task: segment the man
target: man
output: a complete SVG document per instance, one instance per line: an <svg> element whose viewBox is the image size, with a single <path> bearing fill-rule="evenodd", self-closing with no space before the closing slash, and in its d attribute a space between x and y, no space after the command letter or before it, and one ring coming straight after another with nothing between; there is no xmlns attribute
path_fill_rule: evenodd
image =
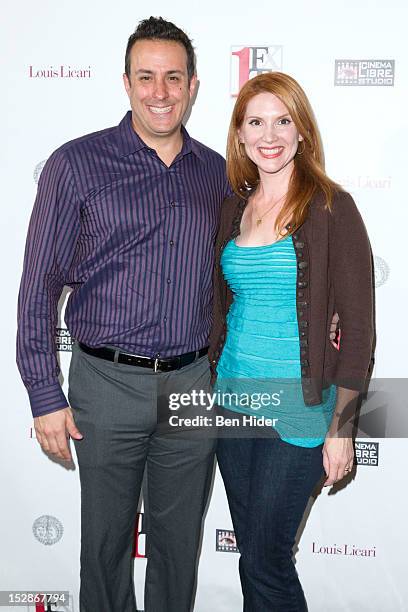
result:
<svg viewBox="0 0 408 612"><path fill-rule="evenodd" d="M213 249L221 201L229 194L224 158L191 138L181 123L196 88L194 49L188 37L173 24L154 17L141 22L127 44L124 83L132 108L119 125L69 142L53 153L44 167L29 228L19 300L18 365L29 394L37 437L44 451L64 460L72 459L66 437L74 438L81 478L81 577L80 608L82 612L135 612L132 576L132 536L144 469L147 465L149 518L148 557L145 590L146 612L181 612L191 610L202 518L208 495L214 456L214 440L205 435L177 437L157 426L157 413L168 406L168 394L208 388L209 379L207 348L211 320ZM58 300L65 284L73 289L66 308L66 322L75 340L69 376L69 406L60 386L54 341Z"/></svg>

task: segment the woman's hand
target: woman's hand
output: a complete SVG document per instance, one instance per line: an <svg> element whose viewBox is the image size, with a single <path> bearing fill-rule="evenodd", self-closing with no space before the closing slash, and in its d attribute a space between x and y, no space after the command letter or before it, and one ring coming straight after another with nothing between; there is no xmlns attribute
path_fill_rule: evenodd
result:
<svg viewBox="0 0 408 612"><path fill-rule="evenodd" d="M323 455L323 464L327 478L323 486L329 486L340 480L352 470L354 459L354 451L352 435L354 419L359 396L359 392L338 386L337 391L336 405L322 451Z"/></svg>
<svg viewBox="0 0 408 612"><path fill-rule="evenodd" d="M354 459L354 451L353 442L351 437L331 437L327 435L322 451L323 455L323 464L327 478L323 486L329 486L340 480L352 470Z"/></svg>

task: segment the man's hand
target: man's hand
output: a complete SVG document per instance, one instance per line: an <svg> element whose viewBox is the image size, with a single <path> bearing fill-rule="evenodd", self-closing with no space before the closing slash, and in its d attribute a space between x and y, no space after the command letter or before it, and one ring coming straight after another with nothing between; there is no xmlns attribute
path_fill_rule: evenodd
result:
<svg viewBox="0 0 408 612"><path fill-rule="evenodd" d="M335 341L337 333L338 330L339 334L339 338L340 336L340 328L338 328L339 316L337 312L333 314L333 316L330 328L330 337L329 335L332 344L335 348L339 348L338 346L338 342Z"/></svg>
<svg viewBox="0 0 408 612"><path fill-rule="evenodd" d="M78 440L83 438L83 436L76 426L73 417L71 408L69 406L58 411L34 418L34 425L37 439L43 450L57 458L72 462L72 457L68 443L69 436Z"/></svg>

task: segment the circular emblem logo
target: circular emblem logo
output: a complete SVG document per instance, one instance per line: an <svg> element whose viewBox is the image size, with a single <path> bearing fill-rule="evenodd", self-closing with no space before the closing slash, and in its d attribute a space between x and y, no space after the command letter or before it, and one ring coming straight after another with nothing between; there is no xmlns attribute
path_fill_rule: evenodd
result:
<svg viewBox="0 0 408 612"><path fill-rule="evenodd" d="M42 160L42 161L38 163L35 167L33 174L33 177L36 184L38 184L39 179L43 168L47 160Z"/></svg>
<svg viewBox="0 0 408 612"><path fill-rule="evenodd" d="M35 520L32 527L35 538L44 545L53 545L61 539L63 534L63 525L57 518L49 515L43 515Z"/></svg>
<svg viewBox="0 0 408 612"><path fill-rule="evenodd" d="M385 260L378 256L374 256L374 263L375 283L375 287L377 288L385 284L389 278L390 270L388 265Z"/></svg>

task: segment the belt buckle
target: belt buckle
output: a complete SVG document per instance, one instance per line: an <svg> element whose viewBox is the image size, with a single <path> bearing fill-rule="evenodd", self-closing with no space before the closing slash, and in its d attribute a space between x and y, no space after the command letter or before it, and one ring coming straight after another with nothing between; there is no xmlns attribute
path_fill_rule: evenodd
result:
<svg viewBox="0 0 408 612"><path fill-rule="evenodd" d="M158 368L159 364L159 360L160 359L156 358L154 360L154 371L156 374L159 370Z"/></svg>

